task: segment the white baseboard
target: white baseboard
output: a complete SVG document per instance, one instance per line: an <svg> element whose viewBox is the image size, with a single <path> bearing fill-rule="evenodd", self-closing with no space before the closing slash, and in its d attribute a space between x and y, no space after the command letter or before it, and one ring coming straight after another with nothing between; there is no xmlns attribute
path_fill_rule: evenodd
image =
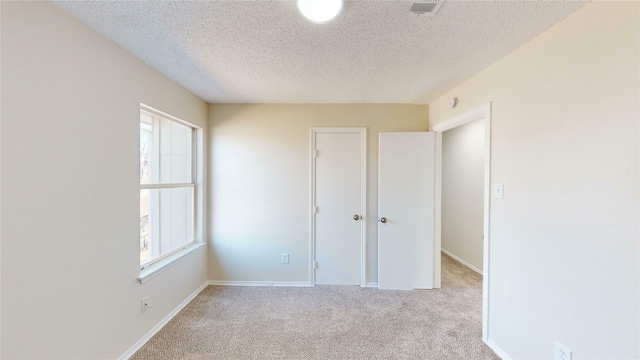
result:
<svg viewBox="0 0 640 360"><path fill-rule="evenodd" d="M492 341L490 340L486 340L488 341L483 341L503 360L511 360L511 358L499 347Z"/></svg>
<svg viewBox="0 0 640 360"><path fill-rule="evenodd" d="M226 286L264 286L293 287L311 287L312 285L308 282L300 282L278 281L228 281L214 280L210 280L207 285Z"/></svg>
<svg viewBox="0 0 640 360"><path fill-rule="evenodd" d="M472 270L482 275L483 274L482 270L479 269L462 259L446 250L442 248L441 247L441 251L447 255L451 257L462 264L466 266Z"/></svg>
<svg viewBox="0 0 640 360"><path fill-rule="evenodd" d="M118 359L123 360L128 359L137 351L159 331L203 290L209 285L207 281L199 287L181 303L170 313L163 319L154 327L141 339L134 345L124 354Z"/></svg>
<svg viewBox="0 0 640 360"><path fill-rule="evenodd" d="M367 287L378 288L378 283L376 282L369 282L368 284L367 282L365 287Z"/></svg>

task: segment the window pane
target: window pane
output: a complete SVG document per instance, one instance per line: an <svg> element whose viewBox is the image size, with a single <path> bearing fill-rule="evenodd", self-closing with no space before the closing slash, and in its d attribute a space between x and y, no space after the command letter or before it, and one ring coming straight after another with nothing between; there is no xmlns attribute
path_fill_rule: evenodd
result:
<svg viewBox="0 0 640 360"><path fill-rule="evenodd" d="M149 154L151 143L151 126L144 126L147 125L141 122L140 133L140 184L149 184L149 163L150 159Z"/></svg>
<svg viewBox="0 0 640 360"><path fill-rule="evenodd" d="M149 261L149 198L149 194L148 190L140 190L140 263L143 264Z"/></svg>
<svg viewBox="0 0 640 360"><path fill-rule="evenodd" d="M166 119L160 119L160 183L187 183L191 182L191 147L192 129L188 127Z"/></svg>
<svg viewBox="0 0 640 360"><path fill-rule="evenodd" d="M140 254L141 264L151 261L194 241L194 219L194 188L152 189L140 190Z"/></svg>
<svg viewBox="0 0 640 360"><path fill-rule="evenodd" d="M192 183L192 144L193 128L141 110L140 134L140 184Z"/></svg>

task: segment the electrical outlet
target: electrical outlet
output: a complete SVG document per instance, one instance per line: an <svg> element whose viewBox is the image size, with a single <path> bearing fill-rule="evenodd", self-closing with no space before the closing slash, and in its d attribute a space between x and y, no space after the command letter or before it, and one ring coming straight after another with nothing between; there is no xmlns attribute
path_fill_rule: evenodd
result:
<svg viewBox="0 0 640 360"><path fill-rule="evenodd" d="M143 313L147 311L147 310L151 308L150 303L148 297L149 296L147 296L142 299L141 300L141 312Z"/></svg>
<svg viewBox="0 0 640 360"><path fill-rule="evenodd" d="M282 264L288 264L289 262L289 254L285 253L283 253L281 257Z"/></svg>
<svg viewBox="0 0 640 360"><path fill-rule="evenodd" d="M556 341L555 344L555 360L571 360L572 358L572 352L568 348Z"/></svg>

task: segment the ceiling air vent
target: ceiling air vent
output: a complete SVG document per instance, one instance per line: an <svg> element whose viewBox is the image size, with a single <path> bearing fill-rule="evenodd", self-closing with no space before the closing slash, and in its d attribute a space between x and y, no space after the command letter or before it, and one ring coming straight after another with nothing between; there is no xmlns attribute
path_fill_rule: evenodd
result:
<svg viewBox="0 0 640 360"><path fill-rule="evenodd" d="M442 5L445 0L414 0L411 7L410 11L415 14L420 15L428 15L432 16L435 15Z"/></svg>

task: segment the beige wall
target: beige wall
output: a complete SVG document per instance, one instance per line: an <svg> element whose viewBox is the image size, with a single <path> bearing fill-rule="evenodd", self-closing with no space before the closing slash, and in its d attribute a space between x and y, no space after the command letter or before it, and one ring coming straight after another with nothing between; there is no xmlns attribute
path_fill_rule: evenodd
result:
<svg viewBox="0 0 640 360"><path fill-rule="evenodd" d="M477 271L482 271L483 259L484 196L485 119L480 119L446 131L442 135L442 165L441 218L441 248L471 266Z"/></svg>
<svg viewBox="0 0 640 360"><path fill-rule="evenodd" d="M136 279L139 273L139 187L138 160L139 106L142 102L206 128L207 108L205 103L85 26L46 2L2 2L1 6L2 138L2 198L1 310L3 359L113 359L122 355L201 285L206 281L206 251L202 250L142 285ZM140 311L140 299L147 295L153 307L143 315Z"/></svg>
<svg viewBox="0 0 640 360"><path fill-rule="evenodd" d="M555 340L573 350L574 359L636 359L640 357L639 290L639 200L640 2L593 2L516 51L430 104L430 123L434 125L488 102L492 103L492 183L504 183L504 199L491 199L491 218L489 339L513 359L552 359ZM454 111L447 108L446 101L454 95L461 100Z"/></svg>
<svg viewBox="0 0 640 360"><path fill-rule="evenodd" d="M210 173L210 223L209 276L210 280L250 281L309 282L309 225L310 127L368 127L368 155L367 210L370 218L377 216L377 155L378 135L379 131L426 131L428 127L428 107L419 105L209 105ZM374 220L367 223L368 239L368 282L377 282L377 225ZM283 265L279 256L283 253L290 253L290 264Z"/></svg>
<svg viewBox="0 0 640 360"><path fill-rule="evenodd" d="M313 126L366 126L369 131L368 213L376 215L378 131L425 131L429 117L433 126L491 100L492 104L492 182L505 183L505 199L492 199L491 226L490 340L512 358L552 358L555 339L574 350L574 358L639 358L639 340L639 145L640 52L639 3L593 3L426 107L407 105L209 105L211 197L209 279L308 282L309 128ZM202 101L48 3L2 2L1 188L2 358L117 358L128 349L206 280L207 255L203 250L144 284L137 283L138 199L138 105L142 102L201 126L207 127L207 106ZM376 223L368 223L369 282L377 281ZM154 308L140 315L140 298L148 295ZM450 111L445 102L452 96L460 97L460 106ZM291 255L290 265L279 264L282 251Z"/></svg>

